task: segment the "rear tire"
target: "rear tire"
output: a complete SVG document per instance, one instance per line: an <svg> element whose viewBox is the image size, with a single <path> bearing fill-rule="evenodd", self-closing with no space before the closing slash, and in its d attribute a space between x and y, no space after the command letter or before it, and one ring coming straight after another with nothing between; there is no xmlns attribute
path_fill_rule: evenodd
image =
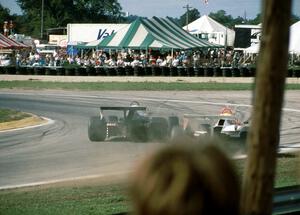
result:
<svg viewBox="0 0 300 215"><path fill-rule="evenodd" d="M153 117L152 116L151 121L149 128L149 138L155 140L165 140L168 136L168 129L169 127L167 119L166 119L162 117Z"/></svg>
<svg viewBox="0 0 300 215"><path fill-rule="evenodd" d="M100 119L100 117L98 116L97 116L90 117L90 118L88 126L88 136L91 142L92 141L104 141L106 137L106 124L105 119Z"/></svg>
<svg viewBox="0 0 300 215"><path fill-rule="evenodd" d="M179 117L175 116L170 116L168 119L169 133L170 136L171 134L173 126L174 127L178 127L179 125Z"/></svg>
<svg viewBox="0 0 300 215"><path fill-rule="evenodd" d="M184 139L186 136L184 131L183 128L182 128L178 126L174 126L171 131L170 136L170 142L173 143L181 143Z"/></svg>
<svg viewBox="0 0 300 215"><path fill-rule="evenodd" d="M246 140L247 136L247 133L248 132L244 131L240 133L240 139L242 140Z"/></svg>

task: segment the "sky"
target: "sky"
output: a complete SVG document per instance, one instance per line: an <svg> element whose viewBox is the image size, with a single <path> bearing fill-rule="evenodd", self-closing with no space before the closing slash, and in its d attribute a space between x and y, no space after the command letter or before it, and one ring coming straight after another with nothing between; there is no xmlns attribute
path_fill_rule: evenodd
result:
<svg viewBox="0 0 300 215"><path fill-rule="evenodd" d="M179 17L185 13L186 9L182 7L188 4L192 7L198 9L201 15L207 15L211 12L215 12L219 10L225 10L227 14L231 15L235 18L239 16L243 17L246 15L246 19L254 19L261 9L261 0L208 0L208 4L204 4L204 0L118 0L122 7L123 8L123 12L127 12L132 15L136 15L148 17L156 16L160 17L164 17L168 16L173 17ZM0 3L5 7L9 8L12 13L21 14L21 11L15 0L0 0ZM300 16L300 0L293 0L293 13Z"/></svg>

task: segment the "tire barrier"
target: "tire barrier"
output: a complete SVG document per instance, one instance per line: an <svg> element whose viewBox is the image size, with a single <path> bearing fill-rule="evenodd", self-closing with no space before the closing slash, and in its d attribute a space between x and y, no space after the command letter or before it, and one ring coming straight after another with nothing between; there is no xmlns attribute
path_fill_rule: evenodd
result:
<svg viewBox="0 0 300 215"><path fill-rule="evenodd" d="M251 77L255 77L256 75L256 68L252 67L250 67L249 70L249 76Z"/></svg>
<svg viewBox="0 0 300 215"><path fill-rule="evenodd" d="M85 69L82 67L76 67L75 70L75 75L78 76L84 76L85 74Z"/></svg>
<svg viewBox="0 0 300 215"><path fill-rule="evenodd" d="M64 76L65 74L65 72L66 70L60 67L61 68L56 68L56 75L60 76Z"/></svg>
<svg viewBox="0 0 300 215"><path fill-rule="evenodd" d="M222 76L222 72L221 68L217 67L215 69L214 67L213 74L214 77L218 77Z"/></svg>
<svg viewBox="0 0 300 215"><path fill-rule="evenodd" d="M240 77L240 69L238 68L233 68L231 69L232 75L232 77Z"/></svg>
<svg viewBox="0 0 300 215"><path fill-rule="evenodd" d="M195 74L195 76L199 77L203 77L204 75L204 68L202 67L196 67L194 68Z"/></svg>
<svg viewBox="0 0 300 215"><path fill-rule="evenodd" d="M293 77L299 78L300 76L300 69L297 69L293 70Z"/></svg>
<svg viewBox="0 0 300 215"><path fill-rule="evenodd" d="M30 75L34 75L34 67L27 67L26 70L27 70L27 74Z"/></svg>
<svg viewBox="0 0 300 215"><path fill-rule="evenodd" d="M20 66L0 66L0 74L19 75L41 75L74 76L141 76L162 76L169 77L167 76L196 77L255 77L256 73L256 67L246 67L234 68L226 67L222 68L218 67L171 67L147 66L143 67L141 66L131 67L133 66L117 67L46 67ZM300 77L300 68L289 68L286 75L288 77Z"/></svg>
<svg viewBox="0 0 300 215"><path fill-rule="evenodd" d="M126 75L125 70L125 68L123 67L118 67L116 68L117 76L125 76Z"/></svg>
<svg viewBox="0 0 300 215"><path fill-rule="evenodd" d="M178 76L178 72L177 67L170 67L170 76Z"/></svg>
<svg viewBox="0 0 300 215"><path fill-rule="evenodd" d="M75 68L65 68L65 75L68 76L74 76L75 74Z"/></svg>
<svg viewBox="0 0 300 215"><path fill-rule="evenodd" d="M170 67L168 67L164 66L163 68L162 66L162 76L170 76Z"/></svg>
<svg viewBox="0 0 300 215"><path fill-rule="evenodd" d="M43 67L35 67L33 68L34 72L34 75L45 75L45 68Z"/></svg>
<svg viewBox="0 0 300 215"><path fill-rule="evenodd" d="M117 72L115 67L108 67L106 71L107 72L107 76L117 76Z"/></svg>
<svg viewBox="0 0 300 215"><path fill-rule="evenodd" d="M287 72L287 77L293 77L293 69L291 68L289 68Z"/></svg>
<svg viewBox="0 0 300 215"><path fill-rule="evenodd" d="M187 72L185 67L177 67L178 75L179 76L187 76Z"/></svg>
<svg viewBox="0 0 300 215"><path fill-rule="evenodd" d="M57 74L56 70L52 68L46 68L45 71L45 75L47 75L52 76Z"/></svg>
<svg viewBox="0 0 300 215"><path fill-rule="evenodd" d="M186 75L190 77L194 77L195 75L194 68L192 67L186 67Z"/></svg>
<svg viewBox="0 0 300 215"><path fill-rule="evenodd" d="M27 75L27 71L26 67L16 67L16 74L19 75ZM1 71L0 73L1 75Z"/></svg>
<svg viewBox="0 0 300 215"><path fill-rule="evenodd" d="M95 67L86 67L86 74L89 76L95 76L96 74L96 72Z"/></svg>
<svg viewBox="0 0 300 215"><path fill-rule="evenodd" d="M241 67L240 70L240 76L243 77L249 77L250 75L249 69L245 67Z"/></svg>
<svg viewBox="0 0 300 215"><path fill-rule="evenodd" d="M16 67L10 66L6 67L4 67L4 74L6 74L15 75L16 73Z"/></svg>
<svg viewBox="0 0 300 215"><path fill-rule="evenodd" d="M152 76L152 68L148 66L144 67L145 76Z"/></svg>
<svg viewBox="0 0 300 215"><path fill-rule="evenodd" d="M161 67L157 66L152 66L152 76L161 76L162 75L162 71Z"/></svg>
<svg viewBox="0 0 300 215"><path fill-rule="evenodd" d="M101 76L106 76L106 71L104 67L97 67L96 70L96 75ZM125 71L124 69L124 73L125 75Z"/></svg>
<svg viewBox="0 0 300 215"><path fill-rule="evenodd" d="M211 67L207 67L205 68L204 69L204 76L207 77L212 77L214 73L213 70L213 68Z"/></svg>
<svg viewBox="0 0 300 215"><path fill-rule="evenodd" d="M125 72L126 76L133 76L134 73L133 68L134 67L128 66L125 67Z"/></svg>
<svg viewBox="0 0 300 215"><path fill-rule="evenodd" d="M134 69L134 76L145 76L145 71L143 67L139 66L135 66Z"/></svg>
<svg viewBox="0 0 300 215"><path fill-rule="evenodd" d="M232 75L231 68L224 68L223 67L222 72L223 77L232 77Z"/></svg>

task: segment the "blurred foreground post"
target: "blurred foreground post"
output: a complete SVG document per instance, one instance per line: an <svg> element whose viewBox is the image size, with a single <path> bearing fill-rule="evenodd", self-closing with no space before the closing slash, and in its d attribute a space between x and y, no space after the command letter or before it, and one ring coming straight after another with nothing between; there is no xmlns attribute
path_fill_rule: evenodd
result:
<svg viewBox="0 0 300 215"><path fill-rule="evenodd" d="M269 215L272 211L272 201L274 181L276 166L277 149L279 144L281 111L284 95L285 77L287 72L288 54L289 29L291 9L291 0L280 1L276 0L263 0L263 24L261 46L257 70L255 95L254 106L252 114L251 130L247 141L248 145L248 158L243 181L241 205L241 215Z"/></svg>

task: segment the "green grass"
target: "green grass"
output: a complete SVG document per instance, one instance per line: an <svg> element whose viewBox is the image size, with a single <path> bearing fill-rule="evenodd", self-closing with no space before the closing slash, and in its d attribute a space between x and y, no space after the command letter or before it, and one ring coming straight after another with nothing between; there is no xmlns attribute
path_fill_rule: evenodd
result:
<svg viewBox="0 0 300 215"><path fill-rule="evenodd" d="M99 185L75 187L39 188L21 189L8 190L0 191L0 214L11 215L27 215L54 214L58 215L95 214L114 214L122 212L130 211L131 203L127 194L127 190L128 186L124 184L114 184L112 185ZM276 181L276 187L280 187L298 184L299 164L299 157L294 156L282 156L278 159L278 163ZM242 177L245 161L241 160L235 162L239 176Z"/></svg>
<svg viewBox="0 0 300 215"><path fill-rule="evenodd" d="M76 187L54 188L49 188L41 189L35 188L27 190L26 189L22 189L3 191L0 192L0 214L11 215L27 215L53 214L60 215L102 214L112 214L129 211L129 201L126 192L126 185L105 185L107 186Z"/></svg>
<svg viewBox="0 0 300 215"><path fill-rule="evenodd" d="M17 120L19 120L32 116L29 114L18 111L9 109L1 109L0 107L0 123L5 122L7 122Z"/></svg>
<svg viewBox="0 0 300 215"><path fill-rule="evenodd" d="M199 83L190 83L178 82L174 83L154 82L82 82L78 83L72 82L53 82L31 81L0 81L0 89L30 89L34 90L49 89L77 90L92 90L96 91L121 90L139 90L162 91L160 90L181 91L187 91L194 90L198 91L203 90L253 90L253 83L217 83L213 82ZM292 90L300 90L300 84L287 84L285 89Z"/></svg>
<svg viewBox="0 0 300 215"><path fill-rule="evenodd" d="M149 90L153 91L166 90L179 90L177 91L186 90L252 90L252 84L228 83L182 83L184 82L176 83L150 82L87 82L76 83L62 82L52 82L30 81L0 81L0 89L8 88L9 89L32 89L37 90L44 89L48 89L79 90L116 90Z"/></svg>
<svg viewBox="0 0 300 215"><path fill-rule="evenodd" d="M277 165L275 182L275 186L276 188L289 186L298 185L299 185L300 179L299 181L300 170L299 166L300 166L300 157L293 154L286 154L284 155L280 155L277 159ZM245 163L245 160L241 160L233 162L236 166L237 173L242 179L242 175L244 170Z"/></svg>

